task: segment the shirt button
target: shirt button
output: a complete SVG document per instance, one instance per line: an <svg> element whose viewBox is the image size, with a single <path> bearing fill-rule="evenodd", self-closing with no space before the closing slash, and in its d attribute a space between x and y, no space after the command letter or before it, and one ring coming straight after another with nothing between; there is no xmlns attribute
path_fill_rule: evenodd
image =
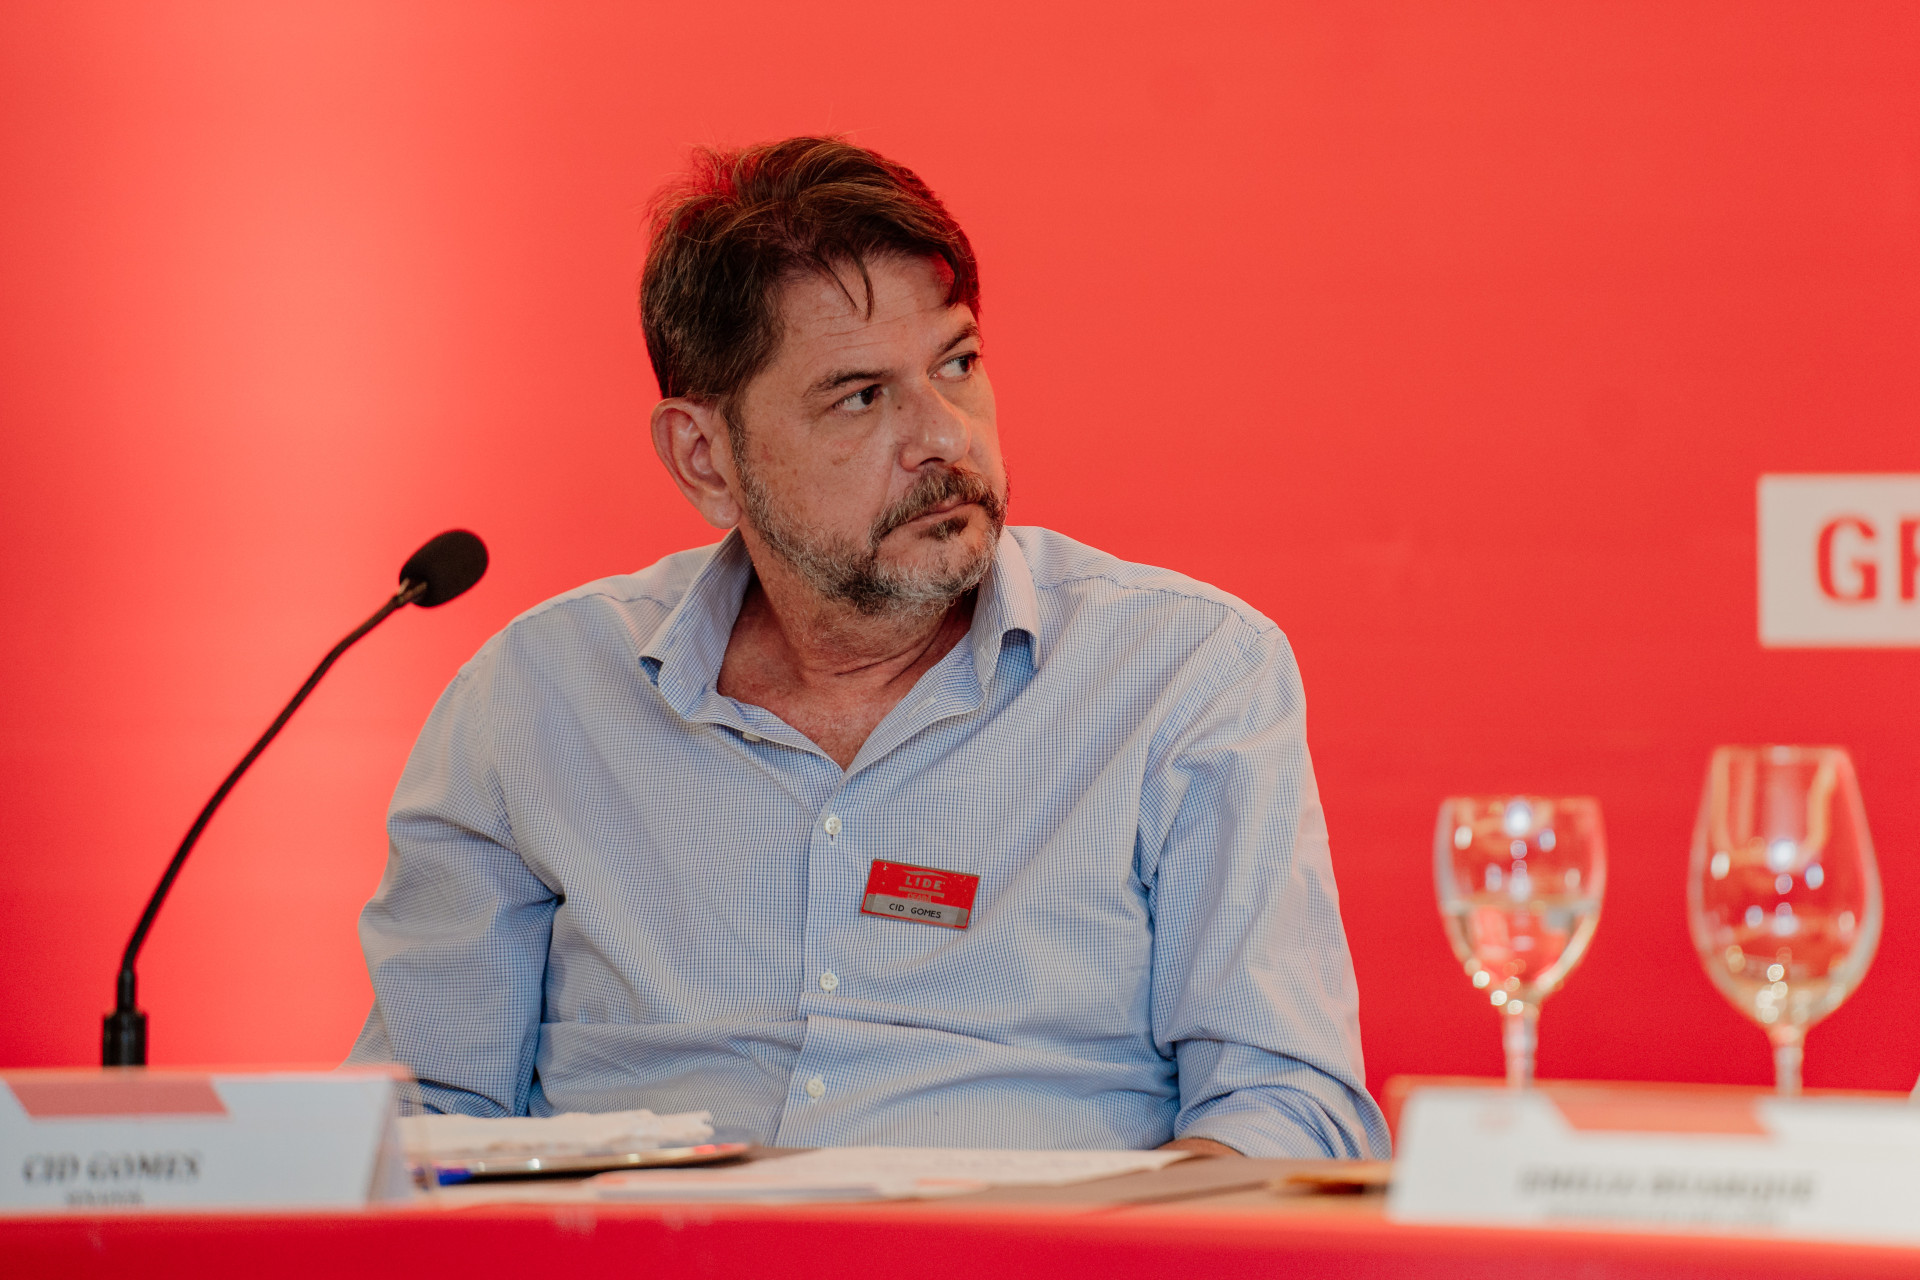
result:
<svg viewBox="0 0 1920 1280"><path fill-rule="evenodd" d="M842 822L838 814L828 814L823 822L823 828L830 837L836 837L842 831Z"/></svg>
<svg viewBox="0 0 1920 1280"><path fill-rule="evenodd" d="M743 740L748 743L758 743L763 741L761 735L746 730L742 735Z"/></svg>
<svg viewBox="0 0 1920 1280"><path fill-rule="evenodd" d="M824 1095L826 1091L826 1084L821 1077L815 1076L806 1083L805 1092L811 1097L817 1099Z"/></svg>
<svg viewBox="0 0 1920 1280"><path fill-rule="evenodd" d="M822 974L819 980L819 985L824 991L831 992L837 988L840 982L836 974L830 971Z"/></svg>

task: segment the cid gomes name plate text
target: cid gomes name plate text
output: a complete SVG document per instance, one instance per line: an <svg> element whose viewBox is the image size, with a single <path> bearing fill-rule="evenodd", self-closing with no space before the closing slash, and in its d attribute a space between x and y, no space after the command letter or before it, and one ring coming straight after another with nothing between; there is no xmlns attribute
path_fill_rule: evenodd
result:
<svg viewBox="0 0 1920 1280"><path fill-rule="evenodd" d="M396 1077L381 1070L246 1074L111 1068L103 1070L29 1070L0 1072L0 1213L346 1208L408 1197L412 1189L396 1136Z"/></svg>

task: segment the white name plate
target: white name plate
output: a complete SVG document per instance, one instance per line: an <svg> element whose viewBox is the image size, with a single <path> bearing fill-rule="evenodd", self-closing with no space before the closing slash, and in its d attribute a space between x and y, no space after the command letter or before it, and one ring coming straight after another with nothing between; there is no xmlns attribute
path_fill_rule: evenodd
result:
<svg viewBox="0 0 1920 1280"><path fill-rule="evenodd" d="M196 1210L343 1208L411 1197L412 1189L397 1136L397 1079L379 1070L299 1073L204 1073L118 1068L101 1070L0 1072L0 1213L33 1214L131 1209Z"/></svg>
<svg viewBox="0 0 1920 1280"><path fill-rule="evenodd" d="M1406 1222L1567 1228L1614 1224L1642 1228L1749 1232L1817 1238L1920 1241L1920 1108L1901 1102L1843 1099L1788 1100L1760 1094L1668 1093L1575 1086L1547 1086L1524 1093L1487 1089L1426 1089L1406 1102L1388 1207L1389 1217Z"/></svg>

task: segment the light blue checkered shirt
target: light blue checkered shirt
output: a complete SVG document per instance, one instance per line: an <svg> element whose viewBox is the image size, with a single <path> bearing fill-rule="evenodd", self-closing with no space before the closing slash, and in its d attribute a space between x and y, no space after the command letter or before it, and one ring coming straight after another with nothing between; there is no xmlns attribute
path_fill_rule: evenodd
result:
<svg viewBox="0 0 1920 1280"><path fill-rule="evenodd" d="M885 717L846 771L769 711L718 694L715 680L752 567L738 536L569 593L527 612L486 644L447 688L415 747L390 809L390 864L359 925L377 1000L352 1059L401 1061L417 1074L430 1107L482 1116L627 1109L710 1110L723 1131L784 1146L891 1144L1036 1148L1151 1148L1176 1136L1212 1138L1255 1155L1385 1155L1385 1126L1363 1087L1355 988L1304 731L1303 695L1288 642L1272 623L1235 598L1171 572L1122 562L1041 528L1008 529L979 596L970 633ZM979 876L974 913L964 932L860 913L876 858Z"/></svg>

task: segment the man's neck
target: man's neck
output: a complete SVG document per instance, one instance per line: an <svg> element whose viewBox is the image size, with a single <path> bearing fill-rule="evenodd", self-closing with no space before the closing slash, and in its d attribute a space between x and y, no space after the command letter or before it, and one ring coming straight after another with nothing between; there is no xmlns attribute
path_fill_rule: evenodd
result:
<svg viewBox="0 0 1920 1280"><path fill-rule="evenodd" d="M844 768L849 767L868 735L924 674L962 640L970 629L977 592L971 590L950 604L923 611L864 612L847 603L824 598L774 553L755 553L755 577L745 593L720 672L719 693L766 708L803 733Z"/></svg>
<svg viewBox="0 0 1920 1280"><path fill-rule="evenodd" d="M765 656L775 656L803 682L824 685L851 679L882 682L919 664L930 649L949 650L970 624L974 593L969 592L951 605L928 612L867 615L816 598L782 601L758 575L743 600L741 614L751 627L763 629L771 646Z"/></svg>

